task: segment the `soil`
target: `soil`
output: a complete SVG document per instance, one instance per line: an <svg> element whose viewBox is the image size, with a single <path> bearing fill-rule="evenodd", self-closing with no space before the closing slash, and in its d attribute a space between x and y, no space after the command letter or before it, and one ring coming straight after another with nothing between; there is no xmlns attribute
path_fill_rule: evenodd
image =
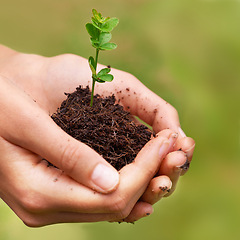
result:
<svg viewBox="0 0 240 240"><path fill-rule="evenodd" d="M124 166L132 162L138 153L151 138L153 133L149 128L142 124L137 124L132 118L129 112L125 111L122 106L117 103L114 95L103 98L98 95L94 96L93 106L90 108L90 103L91 93L88 87L86 88L79 87L72 94L66 93L67 99L62 102L61 106L51 117L63 130L76 139L88 145L97 152L114 167L119 170Z"/></svg>

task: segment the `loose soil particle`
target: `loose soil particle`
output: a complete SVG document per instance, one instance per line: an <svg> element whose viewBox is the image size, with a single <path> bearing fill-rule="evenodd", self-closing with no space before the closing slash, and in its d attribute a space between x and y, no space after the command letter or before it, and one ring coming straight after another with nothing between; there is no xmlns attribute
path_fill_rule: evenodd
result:
<svg viewBox="0 0 240 240"><path fill-rule="evenodd" d="M72 94L66 93L67 99L63 101L60 108L51 117L63 130L76 139L88 145L97 152L114 167L119 170L124 166L132 162L135 158L137 154L150 139L153 134L151 130L144 125L135 123L132 119L130 113L124 110L122 106L116 103L115 95L103 98L98 95L94 95L93 107L90 107L90 103L91 93L88 87L86 88L79 87Z"/></svg>

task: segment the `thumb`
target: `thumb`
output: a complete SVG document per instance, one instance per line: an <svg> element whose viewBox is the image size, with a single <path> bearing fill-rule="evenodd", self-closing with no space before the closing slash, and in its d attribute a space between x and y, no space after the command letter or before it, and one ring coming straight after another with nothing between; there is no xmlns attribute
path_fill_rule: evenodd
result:
<svg viewBox="0 0 240 240"><path fill-rule="evenodd" d="M95 151L83 143L71 137L56 125L50 118L47 118L38 123L42 125L35 129L34 133L38 138L33 137L33 140L29 135L30 144L29 149L37 153L62 170L68 175L80 183L97 191L103 193L107 193L111 192L117 188L119 181L119 173ZM43 129L44 133L41 133Z"/></svg>
<svg viewBox="0 0 240 240"><path fill-rule="evenodd" d="M26 94L7 79L0 77L1 86L0 95L0 102L1 106L0 119L1 124L0 129L0 134L7 140L11 142L35 153L46 159L54 165L62 170L67 174L78 182L99 192L104 193L108 193L113 191L117 188L119 181L119 175L117 171L98 154L92 149L86 145L74 139L57 126L49 116Z"/></svg>

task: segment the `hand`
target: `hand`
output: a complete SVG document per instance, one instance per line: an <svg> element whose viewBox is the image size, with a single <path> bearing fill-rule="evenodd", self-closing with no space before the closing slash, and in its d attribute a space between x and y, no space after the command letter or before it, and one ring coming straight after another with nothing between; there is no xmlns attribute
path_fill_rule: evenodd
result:
<svg viewBox="0 0 240 240"><path fill-rule="evenodd" d="M70 222L79 222L114 221L126 221L131 222L148 215L152 213L152 208L150 204L138 200L144 192L148 184L155 174L168 150L174 143L170 141L173 132L169 130L163 134L161 132L158 137L148 142L138 155L133 163L126 166L120 170L120 183L116 191L110 194L100 194L80 184L71 178L61 170L51 166L37 154L11 143L0 137L0 150L1 154L0 169L0 193L1 197L22 220L27 225L33 227L37 227L55 223ZM169 138L164 137L167 134Z"/></svg>
<svg viewBox="0 0 240 240"><path fill-rule="evenodd" d="M64 98L63 92L72 92L79 84L84 85L88 85L91 78L86 60L73 55L64 55L52 58L45 58L34 55L19 54L13 51L6 60L4 65L2 62L1 69L2 74L14 80L16 84L31 96L46 114L54 112ZM134 86L137 94L133 94L141 97L139 103L143 102L143 107L150 108L148 120L144 119L147 122L157 119L156 111L151 112L151 106L148 106L148 102L144 101L143 92L150 98L155 97L153 93L148 90L137 80L133 76L113 69L115 77L115 83L103 88L100 84L96 89L98 93L108 95L114 92L126 108L130 107L130 111L134 114L134 111L139 111L139 106L126 105L127 98L130 99L127 93L129 86ZM54 141L59 142L60 131L54 139L55 132L52 131L52 138L42 138L37 141L38 133L48 132L45 128L50 122L46 121L42 128L30 136L27 136L25 143L22 143L21 134L17 140L14 131L10 137L12 142L32 151L42 156L45 154L51 154L46 159L50 159L55 165L60 166L60 170L64 168L58 161L59 155L54 156L55 153L45 153L47 143L51 142L49 151L50 151ZM171 185L171 181L166 177L161 176L153 179L144 195L146 202L154 203L159 196L158 191L149 193L153 181L154 186L162 186ZM162 109L164 113L166 123L164 126L164 121L153 125L155 131L165 128L175 124L175 128L179 126L178 120L177 116L173 114L175 118L172 117L173 108L170 105L166 108ZM176 177L180 173L176 174L172 171L177 163L181 162L173 154L164 160L163 164L164 168L161 168L160 175L164 173L163 171L168 172L170 177L176 182ZM174 148L180 147L185 151L192 140L187 138L182 143L180 136ZM77 176L73 174L73 178L88 186L93 187L89 183L89 176L86 178L78 179L78 171L75 171ZM125 84L129 81L121 82L121 78L128 78L131 83ZM64 146L63 136L61 135L61 141ZM57 129L50 124L49 131L51 128ZM157 97L160 104L163 100ZM71 163L68 166L75 163L69 158ZM29 146L29 139L33 146ZM191 151L189 154L189 161L191 158ZM134 219L138 219L140 215L134 217ZM166 118L169 116L169 124ZM14 64L14 71L11 69ZM125 89L126 93L122 93ZM132 218L135 214L131 214ZM66 141L69 139L65 137ZM82 170L80 168L76 170ZM124 96L126 96L124 101ZM84 149L88 151L89 149Z"/></svg>
<svg viewBox="0 0 240 240"><path fill-rule="evenodd" d="M169 150L172 152L166 158L163 162L159 171L159 177L154 179L154 189L151 183L143 198L144 200L152 204L161 199L162 195L166 197L172 194L176 187L179 177L187 172L190 163L192 159L193 152L195 147L195 143L193 139L186 136L180 126L178 114L175 108L144 86L140 81L130 74L125 72L114 69L110 72L114 75L114 81L110 83L100 84L96 85L95 92L103 96L107 96L114 94L116 98L133 116L137 116L152 127L156 133L165 129L172 129L178 134L177 141L173 148ZM73 92L78 85L91 86L91 73L89 69L87 60L78 56L68 54L58 56L48 59L48 78L44 78L49 82L53 82L49 79L59 79L55 83L57 93L51 100L52 103L55 99L56 106L59 106L63 99L62 92ZM161 191L167 187L172 189L169 191ZM72 79L70 83L67 83L68 79ZM105 66L99 65L98 68L102 68ZM48 88L51 92L52 87L48 86ZM61 97L56 101L56 96Z"/></svg>

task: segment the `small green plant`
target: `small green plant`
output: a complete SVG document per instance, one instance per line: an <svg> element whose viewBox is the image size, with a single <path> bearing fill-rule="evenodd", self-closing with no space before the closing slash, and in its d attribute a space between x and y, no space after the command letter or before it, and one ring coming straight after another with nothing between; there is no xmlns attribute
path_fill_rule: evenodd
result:
<svg viewBox="0 0 240 240"><path fill-rule="evenodd" d="M111 50L116 48L118 46L114 43L110 43L109 41L111 40L112 36L111 32L117 25L119 21L117 18L104 17L94 9L92 11L93 15L92 19L92 23L88 23L86 24L86 28L90 36L91 43L94 48L96 48L96 55L94 60L94 57L90 56L88 60L90 68L92 72L92 89L90 106L94 105L93 104L93 100L95 83L97 82L102 83L107 82L111 82L113 79L113 75L112 75L108 73L112 70L109 68L105 68L101 70L97 73L97 67L99 52L101 50Z"/></svg>

